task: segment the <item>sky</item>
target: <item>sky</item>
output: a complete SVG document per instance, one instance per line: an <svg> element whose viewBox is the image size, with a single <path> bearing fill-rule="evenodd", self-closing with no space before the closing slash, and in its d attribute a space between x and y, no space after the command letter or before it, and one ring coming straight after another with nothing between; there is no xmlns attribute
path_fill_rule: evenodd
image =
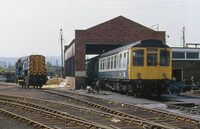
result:
<svg viewBox="0 0 200 129"><path fill-rule="evenodd" d="M63 30L64 45L68 45L75 37L75 30L83 30L94 26L119 16L123 16L131 20L141 24L147 27L150 27L159 23L158 31L166 31L167 39L167 44L172 47L177 47L182 46L182 30L185 25L185 35L186 43L200 43L200 0L0 0L0 57L17 57L26 56L32 54L41 54L45 56L59 56L61 52L61 47L59 37L60 28L64 29Z"/></svg>

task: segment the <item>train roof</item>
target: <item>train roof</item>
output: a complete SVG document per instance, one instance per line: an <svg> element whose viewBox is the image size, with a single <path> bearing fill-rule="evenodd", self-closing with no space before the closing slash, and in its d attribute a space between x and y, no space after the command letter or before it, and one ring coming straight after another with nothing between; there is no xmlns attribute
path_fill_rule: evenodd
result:
<svg viewBox="0 0 200 129"><path fill-rule="evenodd" d="M23 57L22 57L18 59L18 61L22 60L22 61L26 60L31 57L34 56L40 56L45 57L42 55L31 55Z"/></svg>
<svg viewBox="0 0 200 129"><path fill-rule="evenodd" d="M100 58L114 54L116 54L121 51L126 50L132 47L154 47L165 48L169 48L169 46L165 44L160 40L152 39L148 39L146 40L136 41L136 42L126 45L110 51L106 52L101 55L100 54Z"/></svg>

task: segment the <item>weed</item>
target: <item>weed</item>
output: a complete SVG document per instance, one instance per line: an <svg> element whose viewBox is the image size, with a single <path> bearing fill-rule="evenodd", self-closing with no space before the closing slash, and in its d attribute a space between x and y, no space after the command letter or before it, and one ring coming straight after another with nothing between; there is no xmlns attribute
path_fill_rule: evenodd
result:
<svg viewBox="0 0 200 129"><path fill-rule="evenodd" d="M106 121L111 121L112 119L112 117L108 118L103 119Z"/></svg>
<svg viewBox="0 0 200 129"><path fill-rule="evenodd" d="M159 120L159 118L158 117L154 117L155 120Z"/></svg>
<svg viewBox="0 0 200 129"><path fill-rule="evenodd" d="M115 105L117 105L121 103L119 101L115 101L114 104Z"/></svg>
<svg viewBox="0 0 200 129"><path fill-rule="evenodd" d="M92 110L87 110L87 114L91 114L92 112Z"/></svg>

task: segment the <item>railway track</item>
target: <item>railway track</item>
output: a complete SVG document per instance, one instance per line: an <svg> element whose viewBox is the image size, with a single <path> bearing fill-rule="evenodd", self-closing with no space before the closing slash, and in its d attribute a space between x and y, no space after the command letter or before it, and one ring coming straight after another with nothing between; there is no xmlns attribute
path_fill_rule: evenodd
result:
<svg viewBox="0 0 200 129"><path fill-rule="evenodd" d="M158 110L154 110L146 108L128 104L124 103L120 103L115 101L104 99L86 95L74 93L74 92L63 91L47 90L41 90L44 92L52 94L56 94L56 95L68 98L68 99L76 101L76 102L84 104L95 108L103 111L111 113L117 115L121 116L126 117L137 119L147 120L148 121L152 121L156 123L160 123L171 128L183 128L187 129L196 128L200 128L199 125L199 121L194 119L183 116L178 115L162 111Z"/></svg>
<svg viewBox="0 0 200 129"><path fill-rule="evenodd" d="M177 110L184 111L191 114L196 114L200 115L200 109L199 108L195 108L193 105L193 107L189 107L181 105L171 104L167 104L167 108L169 109L173 109Z"/></svg>
<svg viewBox="0 0 200 129"><path fill-rule="evenodd" d="M11 113L3 109L0 109L0 127L1 129L5 129L4 127L6 127L6 129L14 129L12 128L14 127L16 129L33 129L36 127L27 124L23 121L25 121L22 117L21 120L22 121L20 121L16 119L20 117L15 116L14 118L13 113ZM30 121L29 123L31 123Z"/></svg>
<svg viewBox="0 0 200 129"><path fill-rule="evenodd" d="M115 129L122 128L120 129L129 128L143 128L160 129L171 128L169 129L178 128L186 128L184 129L198 128L198 121L190 118L191 119L173 120L176 118L167 118L166 114L155 115L155 112L149 111L145 108L116 101L112 101L107 99L103 99L90 96L77 94L72 91L68 92L64 91L60 91L41 89L42 90L34 89L20 89L21 93L15 92L20 88L18 87L15 89L9 90L9 92L1 92L4 94L9 94L14 92L15 96L4 95L0 95L0 101L5 101L19 104L24 105L23 103L31 103L26 106L35 105L36 107L43 106L43 108L38 108L48 112L51 110L55 113L53 110L56 110L62 113L69 114L89 120L91 124L94 120L98 125L98 123L106 128L111 128ZM72 122L73 128L84 128L82 126L74 124L76 122ZM49 127L48 123L39 122L36 118L35 121L39 123ZM22 97L18 97L20 93L20 96L32 96L33 98ZM183 118L180 115L178 119ZM46 117L43 113L42 117ZM67 123L68 127L70 122ZM48 101L52 99L54 101ZM32 117L31 120L35 120ZM34 98L39 98L35 100ZM63 125L62 123L58 125ZM55 126L50 126L51 128ZM61 120L56 120L59 121ZM62 128L64 127L59 127Z"/></svg>
<svg viewBox="0 0 200 129"><path fill-rule="evenodd" d="M87 120L65 113L55 110L42 106L17 100L10 99L2 97L1 96L0 105L0 113L10 116L12 116L12 118L15 118L24 122L27 124L32 125L35 127L48 129L52 129L54 128L59 129L63 128L70 129L74 129L89 128L94 129L98 128L105 129L114 129L114 127L111 127L107 126L94 122Z"/></svg>
<svg viewBox="0 0 200 129"><path fill-rule="evenodd" d="M102 117L100 119L102 120L102 118L104 119L101 123L103 122L105 125L107 122L108 128L121 128L119 129L128 128L134 129L133 128L142 128L161 129L167 129L172 128L167 126L166 126L152 122L148 122L135 119L131 118L122 117L108 113L103 112L96 110L91 109L80 106L70 104L60 103L53 101L52 101L37 99L22 97L20 97L4 95L0 95L0 100L5 101L13 102L25 105L32 106L36 108L42 109L46 111L51 111L55 113L55 112L66 116L66 110L65 110L63 114L63 111L56 111L56 110L34 104L33 104L35 102L38 103L48 105L48 106L53 108L58 107L61 109L68 109L68 112L77 114L78 111L77 110L84 112L83 115L88 114L88 113L92 115L92 117L88 119L94 120L95 119L94 115ZM113 120L117 121L121 121L116 123L110 122L108 122ZM29 103L25 102L22 101L23 99L24 100L28 101ZM68 108L75 109L75 111L71 110ZM125 124L120 124L122 123L127 123ZM31 104L30 102L34 102ZM92 122L90 121L90 123L94 123ZM87 119L89 118L87 117L86 117Z"/></svg>
<svg viewBox="0 0 200 129"><path fill-rule="evenodd" d="M28 125L32 125L34 127L39 128L50 129L54 129L43 124L30 119L17 114L6 110L4 109L0 109L0 114L3 114L4 116L8 116L12 118L13 119L21 121L26 124ZM1 101L0 103L2 103Z"/></svg>

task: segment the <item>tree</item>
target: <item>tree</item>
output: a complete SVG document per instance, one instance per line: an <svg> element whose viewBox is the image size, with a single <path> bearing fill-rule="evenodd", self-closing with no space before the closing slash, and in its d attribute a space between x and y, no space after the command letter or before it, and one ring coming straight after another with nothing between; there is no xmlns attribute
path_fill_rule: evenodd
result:
<svg viewBox="0 0 200 129"><path fill-rule="evenodd" d="M0 66L0 73L2 73L6 72L6 69Z"/></svg>
<svg viewBox="0 0 200 129"><path fill-rule="evenodd" d="M48 68L52 67L51 63L48 61L46 63L46 68Z"/></svg>
<svg viewBox="0 0 200 129"><path fill-rule="evenodd" d="M12 66L10 62L9 64L6 71L9 72L15 72L15 66Z"/></svg>

